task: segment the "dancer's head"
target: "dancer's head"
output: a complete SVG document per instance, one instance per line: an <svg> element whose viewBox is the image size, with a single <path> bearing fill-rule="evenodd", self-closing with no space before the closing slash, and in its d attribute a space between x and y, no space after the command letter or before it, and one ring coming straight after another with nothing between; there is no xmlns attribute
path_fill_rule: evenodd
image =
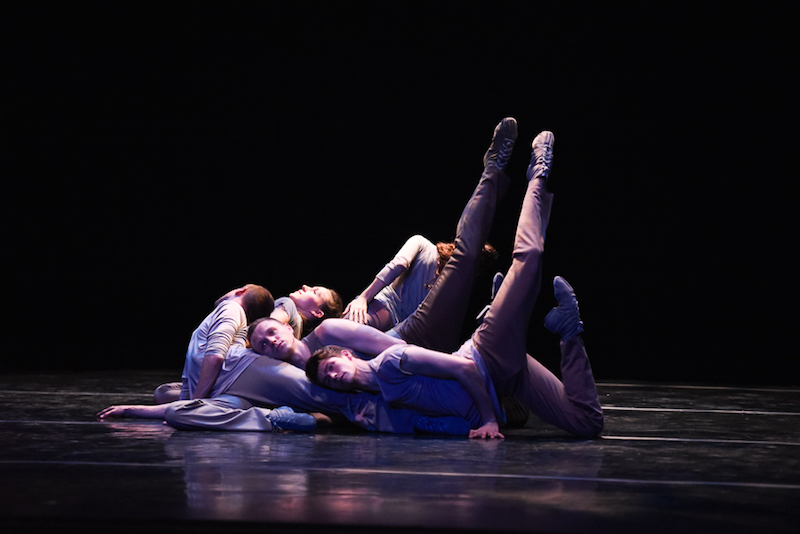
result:
<svg viewBox="0 0 800 534"><path fill-rule="evenodd" d="M270 357L275 359L284 360L290 356L296 340L293 330L291 326L275 319L268 317L264 317L251 323L248 330L248 340L253 351L261 355Z"/></svg>
<svg viewBox="0 0 800 534"><path fill-rule="evenodd" d="M237 299L237 300L245 311L248 324L257 319L268 316L274 310L274 299L271 293L265 288L259 285L251 284L246 285L232 290L221 297L215 302L215 306L227 300Z"/></svg>
<svg viewBox="0 0 800 534"><path fill-rule="evenodd" d="M306 334L313 330L323 319L331 317L340 317L343 309L343 302L341 297L335 290L322 286L311 286L303 285L302 288L294 292L289 295L303 319L303 333Z"/></svg>
<svg viewBox="0 0 800 534"><path fill-rule="evenodd" d="M305 368L306 375L311 382L321 386L340 391L347 391L355 389L355 381L358 371L354 361L355 357L348 349L333 345L328 345L317 351L307 360Z"/></svg>

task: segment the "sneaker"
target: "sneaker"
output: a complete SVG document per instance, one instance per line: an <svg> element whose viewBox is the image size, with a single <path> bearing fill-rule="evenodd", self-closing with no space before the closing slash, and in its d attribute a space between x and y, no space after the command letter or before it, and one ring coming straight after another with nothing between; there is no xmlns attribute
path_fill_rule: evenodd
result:
<svg viewBox="0 0 800 534"><path fill-rule="evenodd" d="M493 278L491 296L491 300L494 300L501 286L504 279L504 276L502 272L497 272Z"/></svg>
<svg viewBox="0 0 800 534"><path fill-rule="evenodd" d="M510 158L517 135L517 123L515 118L509 117L503 119L495 128L492 141L484 156L483 161L485 168L492 164L500 170L504 169Z"/></svg>
<svg viewBox="0 0 800 534"><path fill-rule="evenodd" d="M476 318L479 323L483 322L483 321L491 306L491 301L493 301L497 294L504 279L504 275L500 272L498 272L494 275L492 283L490 304L486 305L479 313Z"/></svg>
<svg viewBox="0 0 800 534"><path fill-rule="evenodd" d="M471 429L469 423L463 418L454 416L432 417L419 415L414 422L414 428L422 432L434 434L459 435L468 435Z"/></svg>
<svg viewBox="0 0 800 534"><path fill-rule="evenodd" d="M291 407L283 406L272 410L266 417L272 423L273 431L283 430L304 431L313 431L316 427L316 422L313 416L307 413L296 413Z"/></svg>
<svg viewBox="0 0 800 534"><path fill-rule="evenodd" d="M573 289L565 279L559 276L555 276L553 283L555 297L558 303L545 317L544 326L552 332L560 335L562 340L567 340L583 332L583 323L580 318L578 303Z"/></svg>
<svg viewBox="0 0 800 534"><path fill-rule="evenodd" d="M530 163L527 170L526 175L529 181L538 178L548 179L552 164L553 156L554 136L552 132L548 131L543 131L532 141L532 154Z"/></svg>

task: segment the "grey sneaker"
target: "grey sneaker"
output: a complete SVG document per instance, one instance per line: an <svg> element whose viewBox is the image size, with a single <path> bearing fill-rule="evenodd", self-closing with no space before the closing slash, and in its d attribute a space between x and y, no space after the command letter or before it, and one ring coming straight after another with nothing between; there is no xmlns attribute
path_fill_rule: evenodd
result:
<svg viewBox="0 0 800 534"><path fill-rule="evenodd" d="M580 318L578 303L574 290L566 280L560 276L556 276L553 282L554 292L558 305L551 310L545 318L544 325L551 332L559 334L562 340L567 340L583 332L583 323Z"/></svg>
<svg viewBox="0 0 800 534"><path fill-rule="evenodd" d="M511 117L506 117L495 128L492 141L484 156L483 161L485 167L492 165L501 170L505 168L510 158L517 135L517 123L515 119Z"/></svg>
<svg viewBox="0 0 800 534"><path fill-rule="evenodd" d="M483 321L491 306L491 301L493 301L497 294L504 279L504 275L500 272L497 272L493 278L491 292L491 297L490 304L487 304L479 313L476 318L479 323L483 322Z"/></svg>
<svg viewBox="0 0 800 534"><path fill-rule="evenodd" d="M532 153L531 160L526 173L528 180L532 180L536 178L540 178L548 179L551 168L553 157L554 136L552 132L548 131L543 131L532 141Z"/></svg>

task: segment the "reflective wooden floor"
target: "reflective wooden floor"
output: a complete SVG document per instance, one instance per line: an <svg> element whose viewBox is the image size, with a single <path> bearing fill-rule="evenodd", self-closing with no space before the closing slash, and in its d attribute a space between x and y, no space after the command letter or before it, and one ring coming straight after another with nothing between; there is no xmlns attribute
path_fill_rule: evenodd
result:
<svg viewBox="0 0 800 534"><path fill-rule="evenodd" d="M174 378L171 372L139 372L53 375L6 375L0 378L0 524L5 532L168 532L479 532L796 532L800 521L800 389L728 388L655 384L598 384L607 422L601 440L578 440L533 418L523 429L508 430L504 442L363 433L345 428L308 434L217 433L177 431L154 421L126 419L109 422L97 422L93 414L110 404L149 403L154 386Z"/></svg>

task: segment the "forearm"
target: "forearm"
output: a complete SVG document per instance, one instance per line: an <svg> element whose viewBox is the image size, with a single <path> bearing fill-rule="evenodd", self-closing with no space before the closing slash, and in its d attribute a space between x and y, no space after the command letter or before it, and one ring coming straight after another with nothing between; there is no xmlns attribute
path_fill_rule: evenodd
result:
<svg viewBox="0 0 800 534"><path fill-rule="evenodd" d="M206 354L203 359L200 373L197 384L192 395L192 399L201 398L205 398L209 396L213 388L221 370L224 359L224 355L218 354Z"/></svg>
<svg viewBox="0 0 800 534"><path fill-rule="evenodd" d="M380 279L376 277L373 281L359 296L364 299L367 303L371 302L378 293L385 287L386 287L387 283Z"/></svg>
<svg viewBox="0 0 800 534"><path fill-rule="evenodd" d="M483 424L492 423L497 423L497 418L492 400L480 374L477 368L473 362L469 360L469 365L465 366L463 371L456 377L459 383L472 398L480 415Z"/></svg>
<svg viewBox="0 0 800 534"><path fill-rule="evenodd" d="M405 271L413 262L427 240L418 234L408 239L390 262L386 264L376 276L376 279L380 279L385 286L391 283Z"/></svg>
<svg viewBox="0 0 800 534"><path fill-rule="evenodd" d="M103 410L97 414L100 419L104 419L116 417L132 417L154 419L164 419L167 408L179 402L185 401L175 401L171 403L156 405L121 405L111 406Z"/></svg>

